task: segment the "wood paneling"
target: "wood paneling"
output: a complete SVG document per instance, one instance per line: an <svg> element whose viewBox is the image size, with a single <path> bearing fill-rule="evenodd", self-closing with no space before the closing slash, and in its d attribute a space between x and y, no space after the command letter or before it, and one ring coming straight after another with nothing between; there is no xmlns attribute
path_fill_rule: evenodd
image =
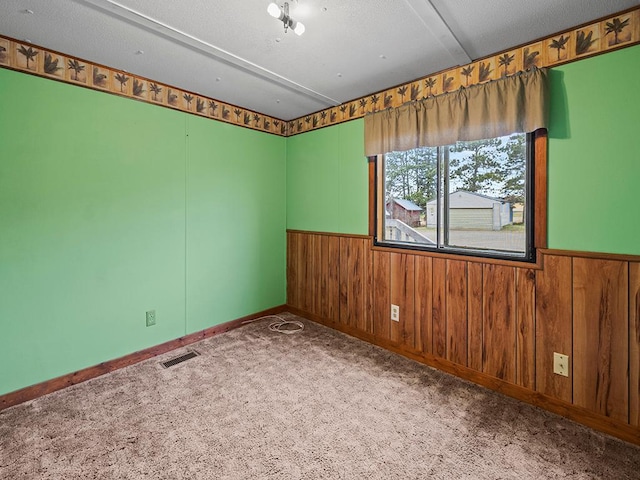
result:
<svg viewBox="0 0 640 480"><path fill-rule="evenodd" d="M630 390L630 424L636 426L640 426L640 263L632 262L629 265L629 340Z"/></svg>
<svg viewBox="0 0 640 480"><path fill-rule="evenodd" d="M572 368L569 369L569 377L560 376L553 373L553 356L554 352L572 356L572 346L572 259L568 257L544 255L543 270L536 271L536 311L535 315L536 327L535 343L536 347L536 390L544 394L570 403L573 397L572 388ZM570 358L570 365L574 360Z"/></svg>
<svg viewBox="0 0 640 480"><path fill-rule="evenodd" d="M390 254L386 252L378 252L374 251L373 254L373 319L374 335L389 340L390 338Z"/></svg>
<svg viewBox="0 0 640 480"><path fill-rule="evenodd" d="M400 311L399 322L392 321L390 325L390 338L392 342L400 342L412 349L415 349L415 326L414 303L415 281L415 257L412 255L390 253L390 303L399 306Z"/></svg>
<svg viewBox="0 0 640 480"><path fill-rule="evenodd" d="M327 257L324 262L328 265L327 278L327 295L324 299L326 312L326 318L334 322L339 321L340 293L340 237L330 236L327 243Z"/></svg>
<svg viewBox="0 0 640 480"><path fill-rule="evenodd" d="M316 270L318 277L317 283L318 289L315 296L317 297L317 303L316 314L317 314L329 319L327 295L328 291L328 276L329 264L326 260L328 257L328 249L329 237L324 235L318 235L316 241L316 247L315 252L318 257L314 259L316 266Z"/></svg>
<svg viewBox="0 0 640 480"><path fill-rule="evenodd" d="M516 371L516 333L515 310L515 268L496 265L485 265L483 272L483 372L501 379L515 383Z"/></svg>
<svg viewBox="0 0 640 480"><path fill-rule="evenodd" d="M415 300L416 338L416 349L423 352L432 353L433 349L433 324L432 320L433 312L432 287L433 276L432 265L432 257L416 256L415 261Z"/></svg>
<svg viewBox="0 0 640 480"><path fill-rule="evenodd" d="M438 258L434 258L432 263L433 267L433 281L432 286L433 290L432 299L433 304L432 313L433 355L444 358L446 354L446 260Z"/></svg>
<svg viewBox="0 0 640 480"><path fill-rule="evenodd" d="M573 263L573 312L574 404L627 423L629 419L628 334L628 264L624 262L579 258L574 258Z"/></svg>
<svg viewBox="0 0 640 480"><path fill-rule="evenodd" d="M322 282L323 278L322 274L323 270L322 264L324 263L322 257L322 240L323 236L317 235L309 235L308 254L309 256L308 289L312 291L306 293L309 297L308 303L309 307L314 314L320 314L322 310L321 302L322 298L320 294L322 287Z"/></svg>
<svg viewBox="0 0 640 480"><path fill-rule="evenodd" d="M517 335L516 339L517 343L516 348L517 352L516 367L516 383L523 386L531 389L535 389L535 271L528 269L516 269L516 323Z"/></svg>
<svg viewBox="0 0 640 480"><path fill-rule="evenodd" d="M363 240L364 255L363 268L363 273L365 277L364 323L362 329L369 334L374 334L373 319L373 288L374 284L373 279L373 252L370 248L371 239Z"/></svg>
<svg viewBox="0 0 640 480"><path fill-rule="evenodd" d="M446 359L462 365L467 365L467 338L468 334L467 311L467 262L460 261L446 260L446 277L445 281L446 287Z"/></svg>
<svg viewBox="0 0 640 480"><path fill-rule="evenodd" d="M340 261L340 322L366 331L366 320L367 314L365 310L366 305L367 267L364 262L367 257L368 244L365 239L341 237L339 251Z"/></svg>
<svg viewBox="0 0 640 480"><path fill-rule="evenodd" d="M289 231L287 241L287 285L288 305L295 311L376 344L501 391L516 392L516 396L608 432L624 432L624 438L640 439L640 268L639 257L577 252L538 250L538 264L460 257L373 247L371 237ZM553 374L553 352L570 355L569 377ZM400 323L390 321L390 306L393 302L400 307Z"/></svg>
<svg viewBox="0 0 640 480"><path fill-rule="evenodd" d="M345 325L349 325L349 307L348 303L349 291L348 293L349 285L349 274L348 270L349 268L347 264L349 255L349 247L350 239L342 237L339 240L339 256L340 260L339 281L339 323Z"/></svg>
<svg viewBox="0 0 640 480"><path fill-rule="evenodd" d="M286 293L287 297L287 304L299 308L300 306L299 300L297 296L297 290L300 285L297 268L297 257L298 247L297 243L298 235L297 233L287 233L287 250L286 255L287 267L286 271L287 279L287 289Z"/></svg>
<svg viewBox="0 0 640 480"><path fill-rule="evenodd" d="M467 299L468 305L467 309L468 323L468 366L473 369L481 372L483 361L483 265L480 263L474 263L468 262L468 292Z"/></svg>
<svg viewBox="0 0 640 480"><path fill-rule="evenodd" d="M357 328L362 328L364 324L365 277L364 274L364 241L360 239L350 239L347 259L348 281L348 296L349 324Z"/></svg>
<svg viewBox="0 0 640 480"><path fill-rule="evenodd" d="M311 294L308 289L309 285L309 280L308 276L310 264L308 260L308 246L312 235L299 235L298 242L299 251L296 260L296 266L298 273L300 283L297 289L297 296L300 307L306 311L309 311L309 298Z"/></svg>

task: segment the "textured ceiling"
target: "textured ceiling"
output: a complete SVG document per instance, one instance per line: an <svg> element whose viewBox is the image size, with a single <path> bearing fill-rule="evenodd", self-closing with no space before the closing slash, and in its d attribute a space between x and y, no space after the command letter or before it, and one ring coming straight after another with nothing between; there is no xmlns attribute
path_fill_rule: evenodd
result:
<svg viewBox="0 0 640 480"><path fill-rule="evenodd" d="M475 0L301 0L291 8L291 15L307 27L303 36L284 32L282 23L269 16L266 10L270 0L244 0L240 3L207 0L4 0L0 4L0 34L133 73L285 120L295 118L451 67L483 57L640 4L640 0Z"/></svg>

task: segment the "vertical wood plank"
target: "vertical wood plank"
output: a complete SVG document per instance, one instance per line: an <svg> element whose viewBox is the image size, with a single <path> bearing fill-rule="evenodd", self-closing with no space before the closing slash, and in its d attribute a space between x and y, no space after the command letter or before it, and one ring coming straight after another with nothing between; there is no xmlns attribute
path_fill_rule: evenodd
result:
<svg viewBox="0 0 640 480"><path fill-rule="evenodd" d="M308 294L310 295L309 304L310 312L316 315L321 315L321 300L322 298L320 294L321 284L321 236L319 235L313 234L308 236L310 240L309 247L309 277Z"/></svg>
<svg viewBox="0 0 640 480"><path fill-rule="evenodd" d="M416 349L426 353L432 353L433 349L432 314L433 316L432 285L433 276L432 269L432 257L416 256L415 261L415 294L414 298L415 306L416 330Z"/></svg>
<svg viewBox="0 0 640 480"><path fill-rule="evenodd" d="M468 365L469 367L481 372L483 363L483 265L480 263L475 263L469 262L467 269L468 271L468 293L467 298L468 304L467 308L468 326Z"/></svg>
<svg viewBox="0 0 640 480"><path fill-rule="evenodd" d="M298 233L297 236L297 247L296 262L298 274L298 281L296 285L296 296L298 300L298 305L300 309L305 310L305 298L306 276L306 234Z"/></svg>
<svg viewBox="0 0 640 480"><path fill-rule="evenodd" d="M467 262L463 261L446 260L446 334L447 338L446 355L446 359L465 366L467 365L467 337L468 333L467 312Z"/></svg>
<svg viewBox="0 0 640 480"><path fill-rule="evenodd" d="M630 376L630 424L636 426L640 426L640 263L632 262L629 265L629 330L630 340L629 344L630 348L629 354Z"/></svg>
<svg viewBox="0 0 640 480"><path fill-rule="evenodd" d="M516 316L517 340L516 383L530 389L535 389L535 272L530 269L516 269Z"/></svg>
<svg viewBox="0 0 640 480"><path fill-rule="evenodd" d="M340 241L339 237L333 236L328 236L327 257L326 263L328 264L327 283L327 307L326 318L334 322L339 322L340 300L340 280L341 276L340 251Z"/></svg>
<svg viewBox="0 0 640 480"><path fill-rule="evenodd" d="M304 282L302 292L301 292L303 299L304 310L311 313L313 310L314 295L313 286L314 267L313 262L313 256L314 234L307 233L303 235L304 240L303 245L303 250L302 261L304 265Z"/></svg>
<svg viewBox="0 0 640 480"><path fill-rule="evenodd" d="M319 289L316 294L318 297L319 310L317 314L327 321L328 319L328 282L328 243L329 235L319 235L317 241L317 247L318 257L317 264L319 283Z"/></svg>
<svg viewBox="0 0 640 480"><path fill-rule="evenodd" d="M371 239L365 240L364 263L365 301L364 307L365 309L365 322L364 329L367 333L372 334L374 333L373 322L373 284L373 255L371 247Z"/></svg>
<svg viewBox="0 0 640 480"><path fill-rule="evenodd" d="M405 292L404 305L405 303L404 327L402 335L405 345L414 350L417 350L416 345L417 341L416 336L420 332L416 330L415 309L415 255L406 255L405 285L404 288Z"/></svg>
<svg viewBox="0 0 640 480"><path fill-rule="evenodd" d="M365 311L364 310L365 301L364 282L364 260L365 240L358 238L350 238L349 243L348 270L348 306L349 310L348 323L350 326L364 330Z"/></svg>
<svg viewBox="0 0 640 480"><path fill-rule="evenodd" d="M349 275L349 239L345 237L339 237L339 256L341 268L339 273L340 277L339 283L340 287L339 292L339 324L348 325L349 321L348 289Z"/></svg>
<svg viewBox="0 0 640 480"><path fill-rule="evenodd" d="M628 263L620 261L600 260L576 257L573 261L573 310L574 404L624 422L629 422L629 383L628 370L629 366L628 329Z"/></svg>
<svg viewBox="0 0 640 480"><path fill-rule="evenodd" d="M373 296L374 312L374 334L381 339L390 339L390 253L386 252L374 251L373 256L374 269L373 273L374 277L374 292Z"/></svg>
<svg viewBox="0 0 640 480"><path fill-rule="evenodd" d="M296 245L294 263L297 273L297 282L294 284L295 292L294 296L297 301L296 303L298 308L303 309L304 303L302 295L304 280L304 270L302 250L303 250L304 236L300 233L294 233L296 238L295 243Z"/></svg>
<svg viewBox="0 0 640 480"><path fill-rule="evenodd" d="M446 358L446 264L446 260L434 257L432 267L433 275L432 286L433 296L432 319L433 349L432 351L435 356Z"/></svg>
<svg viewBox="0 0 640 480"><path fill-rule="evenodd" d="M555 352L571 356L573 347L572 314L572 261L571 257L544 255L543 260L543 269L536 272L536 298L535 325L536 363L535 372L536 378L535 385L538 392L569 402L573 401L573 376L571 366L569 370L569 377L560 376L553 373L553 356ZM570 358L570 366L574 360Z"/></svg>
<svg viewBox="0 0 640 480"><path fill-rule="evenodd" d="M312 291L313 285L313 245L314 235L308 233L304 235L305 243L304 249L305 253L303 260L305 264L305 278L303 294L304 302L304 310L313 314L313 304L314 296Z"/></svg>
<svg viewBox="0 0 640 480"><path fill-rule="evenodd" d="M296 296L297 287L298 281L299 283L297 268L297 234L288 231L287 236L287 304L297 308L299 307L298 300Z"/></svg>
<svg viewBox="0 0 640 480"><path fill-rule="evenodd" d="M507 381L515 382L516 362L515 294L515 268L498 265L484 264L483 272L483 371L488 374Z"/></svg>
<svg viewBox="0 0 640 480"><path fill-rule="evenodd" d="M400 322L390 321L390 340L397 343L401 341L402 324L404 324L403 311L403 300L404 294L402 296L404 280L404 263L405 255L392 253L390 255L390 304L395 304L399 306L400 310Z"/></svg>
<svg viewBox="0 0 640 480"><path fill-rule="evenodd" d="M390 260L390 277L391 281L390 290L390 298L391 303L399 306L400 312L399 322L391 321L391 340L405 344L413 349L415 340L414 315L414 290L415 286L414 265L414 255L392 253Z"/></svg>

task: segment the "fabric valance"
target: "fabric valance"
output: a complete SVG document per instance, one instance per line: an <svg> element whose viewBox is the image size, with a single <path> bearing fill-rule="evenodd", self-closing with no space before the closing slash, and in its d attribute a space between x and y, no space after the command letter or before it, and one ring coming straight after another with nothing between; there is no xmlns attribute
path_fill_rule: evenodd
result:
<svg viewBox="0 0 640 480"><path fill-rule="evenodd" d="M465 88L398 107L377 112L365 116L365 152L367 156L411 149L422 146L439 146L452 144L458 141L470 141L502 136L517 132L530 132L547 127L548 115L547 69L534 69L487 83Z"/></svg>

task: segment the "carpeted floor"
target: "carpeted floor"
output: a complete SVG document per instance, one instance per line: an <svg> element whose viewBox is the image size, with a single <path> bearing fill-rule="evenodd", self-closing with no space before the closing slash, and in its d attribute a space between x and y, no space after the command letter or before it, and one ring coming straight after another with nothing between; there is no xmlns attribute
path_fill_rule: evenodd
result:
<svg viewBox="0 0 640 480"><path fill-rule="evenodd" d="M285 335L269 331L265 320L190 346L202 355L165 370L159 363L187 350L185 348L1 412L0 417L0 479L458 479L640 479L640 448L597 433L562 418L492 392L310 322L302 333Z"/></svg>

